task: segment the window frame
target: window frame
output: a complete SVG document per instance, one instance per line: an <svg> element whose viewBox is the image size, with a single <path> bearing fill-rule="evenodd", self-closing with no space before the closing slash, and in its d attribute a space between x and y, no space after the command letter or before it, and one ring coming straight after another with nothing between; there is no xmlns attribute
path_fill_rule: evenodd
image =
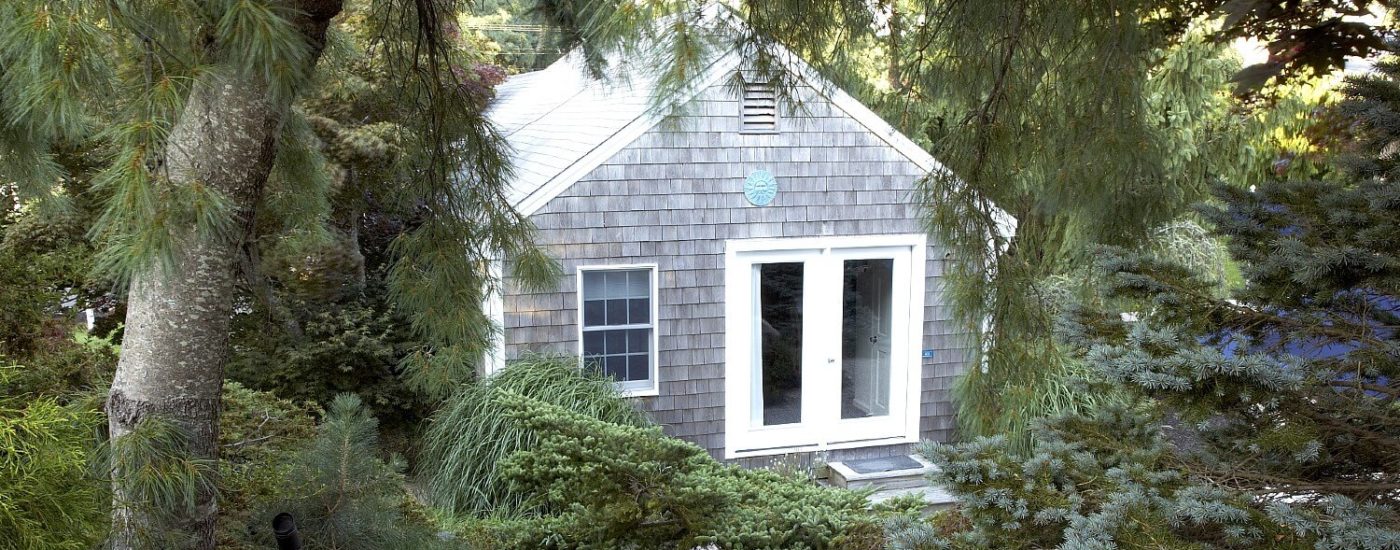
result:
<svg viewBox="0 0 1400 550"><path fill-rule="evenodd" d="M635 263L633 264L611 264L581 265L576 268L575 279L576 287L576 300L575 309L577 317L576 330L577 349L580 369L585 368L584 339L585 328L584 310L585 300L584 273L589 272L630 271L646 270L649 275L649 316L650 322L647 326L651 333L648 349L648 378L644 384L639 381L618 381L616 385L619 392L628 397L659 396L659 370L658 359L660 355L658 350L659 340L659 282L660 272L657 263ZM594 330L620 330L605 325ZM619 325L635 329L640 327L636 325Z"/></svg>

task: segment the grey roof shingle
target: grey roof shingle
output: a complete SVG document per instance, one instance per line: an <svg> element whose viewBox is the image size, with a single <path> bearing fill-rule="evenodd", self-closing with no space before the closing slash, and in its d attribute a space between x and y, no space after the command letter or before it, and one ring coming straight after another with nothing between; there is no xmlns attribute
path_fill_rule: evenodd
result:
<svg viewBox="0 0 1400 550"><path fill-rule="evenodd" d="M596 79L588 77L581 55L573 52L543 70L514 76L497 88L497 95L486 114L502 133L511 147L514 172L509 198L517 204L562 173L624 128L647 114L653 82L638 71L628 71L625 66L615 69L615 78ZM623 71L640 75L621 79Z"/></svg>

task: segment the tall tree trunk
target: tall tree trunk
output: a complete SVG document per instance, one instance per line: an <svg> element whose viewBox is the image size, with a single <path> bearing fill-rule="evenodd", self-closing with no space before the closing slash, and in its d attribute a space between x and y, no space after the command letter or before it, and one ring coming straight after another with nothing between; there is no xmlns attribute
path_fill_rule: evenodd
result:
<svg viewBox="0 0 1400 550"><path fill-rule="evenodd" d="M228 348L235 279L242 244L249 236L254 212L275 159L277 137L289 98L278 104L270 99L266 83L227 75L205 77L195 83L182 113L169 135L163 164L174 186L200 183L223 195L232 210L234 230L219 234L189 232L176 251L173 269L153 267L134 275L130 286L123 348L107 403L110 437L115 441L130 434L144 418L159 418L180 427L189 437L188 451L196 458L217 460L221 389ZM197 494L197 507L191 515L179 510L154 510L122 480L125 472L114 471L112 549L150 548L151 530L173 527L192 535L194 548L213 549L217 503L212 493ZM300 14L295 22L313 48L310 64L319 58L329 20L341 10L341 0L303 0L292 3Z"/></svg>
<svg viewBox="0 0 1400 550"><path fill-rule="evenodd" d="M902 12L900 11L899 0L889 0L888 41L888 53L887 80L893 91L898 92L904 91L905 87L900 74L900 61L902 53L901 49L903 30Z"/></svg>

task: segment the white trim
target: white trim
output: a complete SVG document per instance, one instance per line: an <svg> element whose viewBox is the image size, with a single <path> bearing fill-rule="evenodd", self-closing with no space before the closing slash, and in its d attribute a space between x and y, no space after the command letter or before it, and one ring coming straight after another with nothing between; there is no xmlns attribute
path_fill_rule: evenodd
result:
<svg viewBox="0 0 1400 550"><path fill-rule="evenodd" d="M924 339L923 314L928 291L926 275L927 236L923 234L846 236L727 240L725 250L725 459L730 459L802 451L838 449L911 443L919 441L922 371L921 351ZM903 383L904 391L892 388L891 414L900 418L856 419L838 420L837 426L813 426L820 415L811 415L833 398L839 400L839 382L835 388L817 387L804 392L803 406L806 425L786 425L752 428L753 403L752 358L752 271L744 268L765 260L835 261L855 254L858 249L869 249L877 254L893 253L897 264L895 276L903 288L890 298L908 309L895 317L899 323L891 328L901 331L903 379L891 380L891 384ZM825 370L808 379L808 368L823 369L829 362L824 351L818 346L804 350L804 379L816 380L833 375ZM831 318L830 312L823 313L819 303L829 303L829 297L817 297L815 292L805 292L803 309L815 317ZM840 274L810 273L807 280L825 280L827 289ZM804 327L804 339L819 332L832 328ZM761 433L763 441L772 447L755 448L755 435ZM805 357L814 349L823 357ZM823 332L822 339L840 338ZM908 266L897 267L906 260Z"/></svg>
<svg viewBox="0 0 1400 550"><path fill-rule="evenodd" d="M890 234L777 238L732 239L726 241L726 253L735 252L776 251L804 249L849 248L903 246L926 246L928 236L919 232L915 234Z"/></svg>
<svg viewBox="0 0 1400 550"><path fill-rule="evenodd" d="M649 358L648 362L650 387L635 389L619 388L619 392L628 397L642 397L659 395L659 336L661 323L659 317L659 287L660 271L657 263L636 263L634 264L602 264L580 265L575 269L576 299L575 310L577 314L576 332L577 350L580 369L584 364L583 335L584 331L583 306L583 276L584 272L636 270L647 269L650 273L650 316L651 342L649 346ZM608 328L629 328L628 325Z"/></svg>
<svg viewBox="0 0 1400 550"><path fill-rule="evenodd" d="M487 294L484 298L483 308L492 325L491 334L492 339L483 362L483 376L490 376L505 368L505 332L504 307L505 281L503 277L503 266L501 258L493 258L488 265L488 283Z"/></svg>

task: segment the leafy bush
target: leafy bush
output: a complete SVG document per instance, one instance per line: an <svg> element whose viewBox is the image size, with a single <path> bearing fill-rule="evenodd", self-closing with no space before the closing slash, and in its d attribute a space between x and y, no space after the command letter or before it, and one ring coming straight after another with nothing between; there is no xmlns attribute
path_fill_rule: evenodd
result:
<svg viewBox="0 0 1400 550"><path fill-rule="evenodd" d="M93 547L106 531L108 496L104 486L92 477L89 463L96 440L96 431L103 420L99 412L85 403L64 405L49 397L38 397L19 391L10 383L19 367L0 368L0 547L8 549L84 549Z"/></svg>
<svg viewBox="0 0 1400 550"><path fill-rule="evenodd" d="M413 549L430 547L436 540L425 524L407 519L417 510L405 490L401 459L380 460L377 442L377 423L357 396L343 393L334 399L324 420L317 428L315 438L297 452L280 499L269 503L248 527L252 540L266 549L276 545L269 525L272 517L283 511L293 515L307 549Z"/></svg>
<svg viewBox="0 0 1400 550"><path fill-rule="evenodd" d="M80 330L74 317L80 309L111 297L98 297L84 286L104 286L85 279L91 268L92 249L85 240L81 214L65 209L44 212L31 208L14 213L10 205L2 205L0 216L0 356L1 364L18 363L25 367L11 369L6 384L11 391L58 398L62 401L75 394L101 386L109 380L116 358L110 335L91 336ZM13 214L13 221L7 221L5 214Z"/></svg>
<svg viewBox="0 0 1400 550"><path fill-rule="evenodd" d="M511 419L540 436L538 444L514 453L501 466L506 477L547 512L537 515L484 521L469 530L468 539L481 548L555 547L560 548L695 548L710 545L719 548L879 548L883 546L882 513L872 510L864 493L822 487L770 472L720 464L694 444L663 436L659 427L626 426L610 423L529 397L502 392L494 401Z"/></svg>
<svg viewBox="0 0 1400 550"><path fill-rule="evenodd" d="M82 393L64 404L48 392L55 389L65 397L73 397L72 390L53 383L40 386L43 392L36 392L31 367L12 366L0 369L0 498L0 548L93 548L109 529L111 493L107 483L93 474L94 468L105 469L112 458L121 456L132 487L170 509L188 505L188 492L211 480L211 464L186 459L179 451L183 437L166 424L147 424L119 450L99 447L99 435L105 422L98 399ZM297 451L315 437L314 415L320 410L227 382L224 389L218 488L220 503L219 548L267 548L250 540L247 527L268 503L283 499L292 490L286 485L298 458ZM181 534L179 527L166 525L141 534L155 546L176 545Z"/></svg>
<svg viewBox="0 0 1400 550"><path fill-rule="evenodd" d="M517 393L603 421L632 426L649 425L647 418L619 395L612 381L580 368L575 357L532 356L512 363L495 376L465 388L451 398L433 418L424 436L419 466L428 484L434 504L455 512L476 514L493 511L511 511L519 508L527 495L505 483L498 465L514 452L537 446L539 435L515 420L497 405L495 396L505 393Z"/></svg>
<svg viewBox="0 0 1400 550"><path fill-rule="evenodd" d="M71 333L56 334L38 342L36 348L16 366L11 387L13 392L39 396L53 397L63 403L103 393L110 383L118 357L118 348L109 339L91 335L79 329L68 329Z"/></svg>

